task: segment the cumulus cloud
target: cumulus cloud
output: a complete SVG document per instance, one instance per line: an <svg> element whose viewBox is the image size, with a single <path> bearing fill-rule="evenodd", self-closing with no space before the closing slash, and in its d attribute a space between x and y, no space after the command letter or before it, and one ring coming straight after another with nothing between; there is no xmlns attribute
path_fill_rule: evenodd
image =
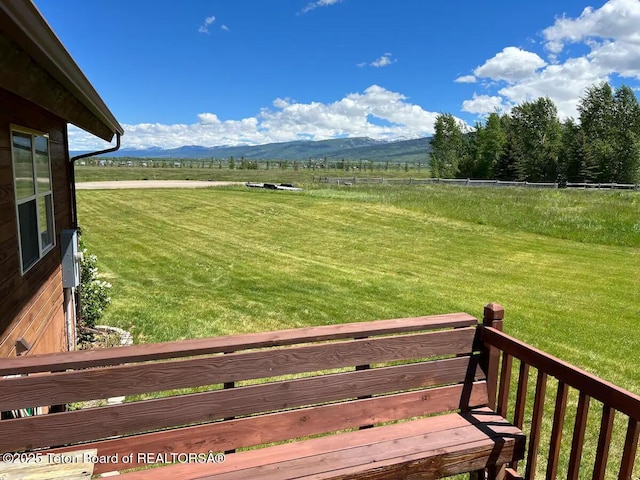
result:
<svg viewBox="0 0 640 480"><path fill-rule="evenodd" d="M466 76L461 76L453 80L457 83L476 83L477 81L476 77L473 75L464 75Z"/></svg>
<svg viewBox="0 0 640 480"><path fill-rule="evenodd" d="M515 104L547 96L555 102L561 117L577 116L577 104L587 88L602 81L610 81L612 77L620 77L633 88L640 78L640 0L609 0L599 9L588 7L575 19L564 16L555 19L554 23L542 32L544 48L552 62L548 65L538 54L509 46L472 72L475 76L491 80L484 86L490 95L474 94L473 98L463 102L464 111L481 110L482 98L496 95L502 98L503 104ZM574 43L587 48L587 53L580 56L571 56L571 49L566 47Z"/></svg>
<svg viewBox="0 0 640 480"><path fill-rule="evenodd" d="M209 32L208 27L214 23L216 19L215 16L210 16L205 18L202 25L200 26L198 31L201 33L205 33L208 34Z"/></svg>
<svg viewBox="0 0 640 480"><path fill-rule="evenodd" d="M300 103L288 98L278 98L274 100L271 108L264 108L255 116L237 120L222 120L214 113L207 112L198 114L196 123L167 125L155 123L146 123L134 125L123 125L125 133L122 139L123 148L143 148L154 146L173 148L185 145L198 145L207 146L248 144L252 145L305 139L320 140L341 137L367 137L378 139L418 138L432 134L437 113L424 110L421 106L409 102L407 97L398 92L394 92L377 85L373 85L361 92L351 93L332 103L311 102ZM70 146L71 150L88 150L105 148L100 140L74 127L69 128Z"/></svg>
<svg viewBox="0 0 640 480"><path fill-rule="evenodd" d="M600 9L586 8L578 18L574 19L563 17L556 19L555 24L543 31L543 35L546 41L546 48L553 53L560 53L566 44L582 42L591 39L605 39L640 45L640 2L636 0L609 0Z"/></svg>
<svg viewBox="0 0 640 480"><path fill-rule="evenodd" d="M333 5L339 3L344 0L318 0L308 4L304 9L303 7L302 13L306 13L319 7L324 7Z"/></svg>
<svg viewBox="0 0 640 480"><path fill-rule="evenodd" d="M474 70L475 76L489 78L493 80L501 80L509 82L516 82L529 77L537 70L547 65L543 59L535 53L531 52L515 47L506 47L499 53Z"/></svg>
<svg viewBox="0 0 640 480"><path fill-rule="evenodd" d="M463 101L462 111L483 115L498 111L504 111L508 110L508 106L504 105L504 98L499 96L479 95L474 93L472 99Z"/></svg>

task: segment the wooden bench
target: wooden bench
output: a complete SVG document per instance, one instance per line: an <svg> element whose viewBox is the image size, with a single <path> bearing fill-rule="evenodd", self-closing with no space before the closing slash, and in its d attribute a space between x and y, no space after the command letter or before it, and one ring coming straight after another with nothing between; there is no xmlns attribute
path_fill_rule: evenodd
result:
<svg viewBox="0 0 640 480"><path fill-rule="evenodd" d="M0 375L24 375L0 380L0 410L88 401L123 395L154 394L135 401L38 416L0 421L0 452L29 451L49 455L86 448L97 449L94 473L171 463L160 468L138 470L123 475L126 479L149 478L283 479L304 478L431 479L470 471L479 476L524 457L526 436L494 411L498 370L490 373L489 357L481 341L476 318L463 313L347 324L138 346L11 359L0 363ZM502 309L487 309L486 325L499 326Z"/></svg>
<svg viewBox="0 0 640 480"><path fill-rule="evenodd" d="M329 326L60 354L0 360L0 412L129 395L127 403L0 421L0 452L24 452L39 465L29 478L67 478L71 469L83 476L115 470L128 471L123 478L182 479L286 479L290 478L425 479L469 471L473 478L535 479L536 473L547 478L639 479L640 397L501 332L504 310L496 304L486 306L482 325L466 313ZM23 475L21 466L0 463L0 478ZM73 469L59 463L71 457L82 463ZM574 422L573 435L564 435L566 418ZM547 389L556 387L556 395L547 395ZM78 452L96 451L92 458Z"/></svg>

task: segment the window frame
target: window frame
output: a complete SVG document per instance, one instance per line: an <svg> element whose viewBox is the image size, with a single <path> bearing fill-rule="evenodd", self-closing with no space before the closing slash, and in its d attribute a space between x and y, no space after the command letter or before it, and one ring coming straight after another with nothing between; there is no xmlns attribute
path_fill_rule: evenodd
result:
<svg viewBox="0 0 640 480"><path fill-rule="evenodd" d="M56 246L55 207L53 192L53 175L51 158L50 137L48 133L11 124L10 131L11 160L15 205L15 213L19 254L20 269L21 275L24 275L38 264ZM15 133L31 136L31 169L33 181L33 193L22 198L18 197L18 184L14 137ZM34 201L38 248L38 256L25 267L23 257L23 244L20 219L20 206ZM47 139L48 184L48 189L40 190L37 167L36 142L36 137L43 137ZM43 226L50 230L50 244L43 244ZM40 201L44 204L44 214L45 218L41 218ZM50 197L50 208L47 208L47 197Z"/></svg>

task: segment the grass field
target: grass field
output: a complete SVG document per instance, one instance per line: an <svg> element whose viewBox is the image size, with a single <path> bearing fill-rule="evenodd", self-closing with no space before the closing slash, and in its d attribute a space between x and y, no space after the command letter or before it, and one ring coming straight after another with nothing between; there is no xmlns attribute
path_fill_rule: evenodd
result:
<svg viewBox="0 0 640 480"><path fill-rule="evenodd" d="M414 186L402 187L313 188L301 193L247 189L242 187L195 190L78 191L79 218L86 242L99 257L99 267L113 285L112 302L104 322L132 330L137 343L294 327L459 311L480 315L484 304L493 300L506 307L505 331L638 394L640 389L640 196L634 192L534 191L515 189L474 189Z"/></svg>

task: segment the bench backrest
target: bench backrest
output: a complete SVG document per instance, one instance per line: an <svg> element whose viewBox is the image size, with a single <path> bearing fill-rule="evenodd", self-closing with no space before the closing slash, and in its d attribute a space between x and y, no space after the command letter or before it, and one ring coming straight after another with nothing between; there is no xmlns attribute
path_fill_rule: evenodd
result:
<svg viewBox="0 0 640 480"><path fill-rule="evenodd" d="M78 444L90 441L100 456L118 454L120 458L131 452L217 452L461 409L489 404L485 375L479 366L482 359L476 319L466 314L444 315L346 324L91 351L38 356L8 360L0 364L0 376L21 375L0 380L0 411L47 405L68 404L128 395L127 402L46 415L0 421L0 451L18 451L77 444L61 450L79 449ZM132 467L128 465L109 465L109 469Z"/></svg>

